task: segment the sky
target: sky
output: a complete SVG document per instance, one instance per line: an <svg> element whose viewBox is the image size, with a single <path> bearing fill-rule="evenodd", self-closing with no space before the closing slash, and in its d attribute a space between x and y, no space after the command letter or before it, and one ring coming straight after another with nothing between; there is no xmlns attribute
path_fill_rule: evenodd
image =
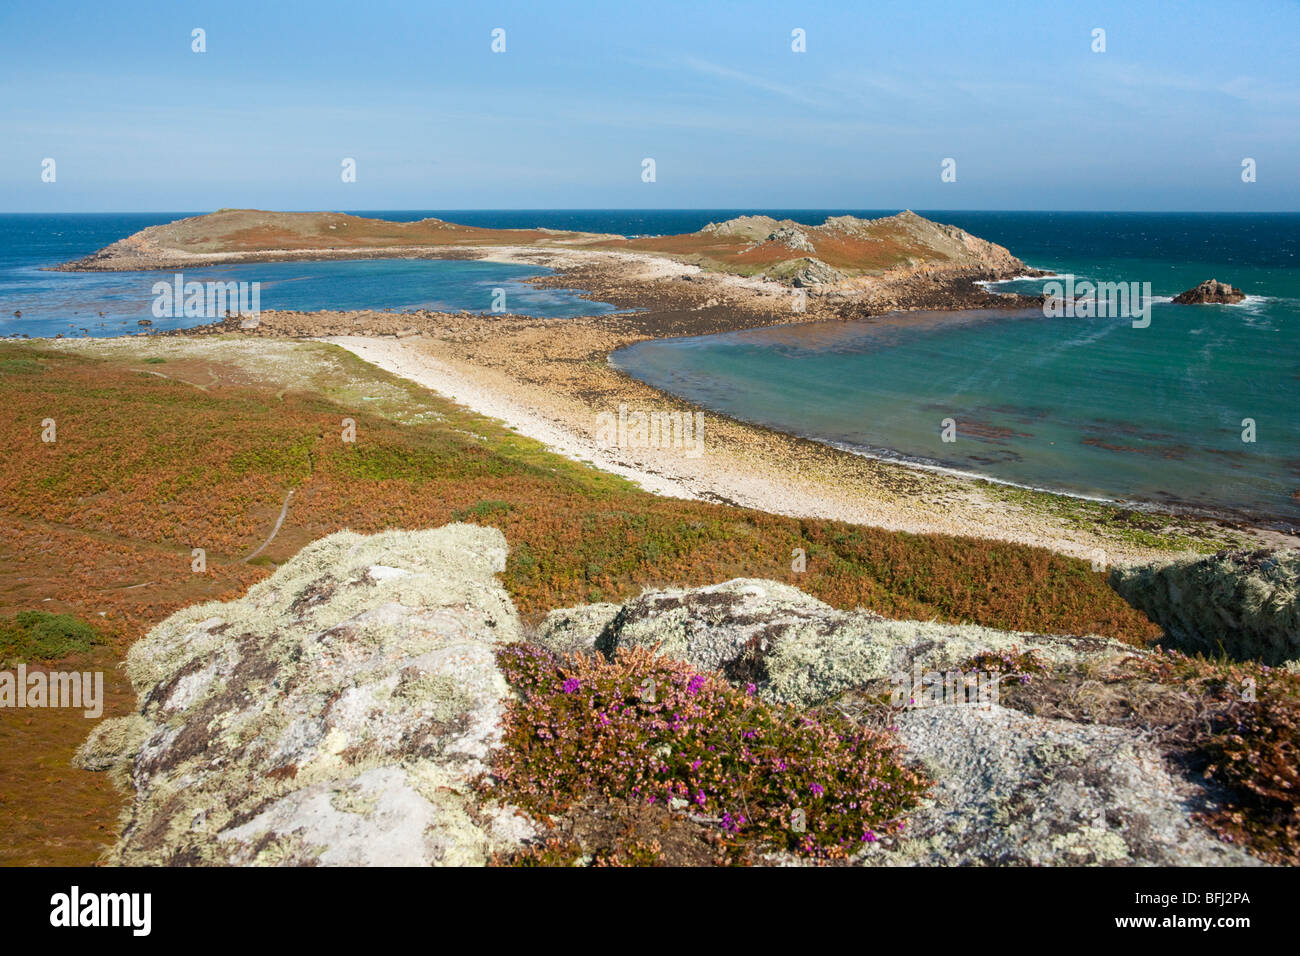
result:
<svg viewBox="0 0 1300 956"><path fill-rule="evenodd" d="M718 208L1300 211L1300 1L992 2L845 0L841 3L603 2L249 2L8 2L0 6L0 212L201 211L230 206L284 209ZM1241 180L1246 158L1255 160L1255 182ZM194 52L193 30L204 30L206 52ZM355 182L342 181L346 159L355 161ZM497 28L504 30L505 52L491 49ZM654 182L643 181L645 159L654 159ZM794 51L794 30L803 30L806 50ZM1095 51L1094 30L1104 30L1105 51ZM947 158L956 179L942 181ZM53 183L42 179L53 158Z"/></svg>

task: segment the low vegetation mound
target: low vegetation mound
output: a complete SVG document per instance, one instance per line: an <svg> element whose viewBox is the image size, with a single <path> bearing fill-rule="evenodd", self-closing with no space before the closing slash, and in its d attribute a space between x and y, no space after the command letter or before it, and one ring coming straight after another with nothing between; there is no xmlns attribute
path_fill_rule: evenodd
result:
<svg viewBox="0 0 1300 956"><path fill-rule="evenodd" d="M716 826L739 841L752 840L808 856L840 858L903 827L903 817L927 789L922 775L903 765L899 748L887 735L870 731L840 716L807 713L759 700L752 685L742 691L721 677L637 648L606 661L597 657L557 655L534 645L513 644L498 652L499 666L518 695L505 716L505 734L493 772L510 801L540 814L560 813L594 794L606 799L665 805Z"/></svg>
<svg viewBox="0 0 1300 956"><path fill-rule="evenodd" d="M556 242L600 238L596 235L543 229L491 229L461 225L431 218L411 222L374 219L336 212L282 212L248 209L223 209L216 212L148 227L82 259L59 267L72 270L113 271L170 267L196 261L193 257L273 253L312 253L430 248L455 246L552 244Z"/></svg>
<svg viewBox="0 0 1300 956"><path fill-rule="evenodd" d="M41 611L23 611L13 616L0 619L0 666L10 666L18 662L39 661L54 661L76 653L89 651L93 645L102 642L99 633L91 626L71 615L50 613Z"/></svg>
<svg viewBox="0 0 1300 956"><path fill-rule="evenodd" d="M1117 592L1165 631L1172 646L1182 650L1276 665L1300 658L1300 552L1292 550L1222 551L1208 557L1112 569L1110 581Z"/></svg>

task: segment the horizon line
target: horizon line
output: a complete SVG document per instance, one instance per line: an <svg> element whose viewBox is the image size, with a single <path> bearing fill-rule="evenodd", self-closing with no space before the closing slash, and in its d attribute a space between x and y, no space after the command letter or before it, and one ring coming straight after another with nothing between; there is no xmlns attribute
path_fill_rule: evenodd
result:
<svg viewBox="0 0 1300 956"><path fill-rule="evenodd" d="M138 210L128 209L79 211L55 210L0 210L0 215L208 215L222 210L285 213L324 213L456 212L707 212L761 209L795 212L833 212L840 210L883 212L888 210L975 213L988 212L1120 214L1187 215L1298 215L1300 209L1257 210L1219 209L1182 210L1178 209L1087 209L987 208L864 206L813 206L747 205L743 206L640 207L568 207L564 206L480 207L440 207L334 208L270 209L250 206L220 207L208 210Z"/></svg>

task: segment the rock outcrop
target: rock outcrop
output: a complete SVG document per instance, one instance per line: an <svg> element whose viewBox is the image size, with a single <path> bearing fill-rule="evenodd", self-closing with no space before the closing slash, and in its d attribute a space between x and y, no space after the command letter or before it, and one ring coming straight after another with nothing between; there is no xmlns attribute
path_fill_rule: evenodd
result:
<svg viewBox="0 0 1300 956"><path fill-rule="evenodd" d="M621 606L606 604L553 611L540 625L536 641L553 650L599 652L611 657L618 648L641 646L685 661L702 670L719 670L738 683L752 683L764 699L804 707L821 704L854 687L912 669L916 663L928 670L944 670L984 651L1035 650L1047 661L1101 660L1130 655L1134 648L1100 637L1065 637L1008 632L973 626L888 619L866 610L839 611L787 584L761 579L737 579L717 585L687 590L651 590Z"/></svg>
<svg viewBox="0 0 1300 956"><path fill-rule="evenodd" d="M492 852L514 845L532 830L511 808L494 805L470 785L486 767L508 690L494 658L497 645L521 637L517 613L493 574L503 570L507 547L500 532L467 524L427 531L387 533L366 537L343 531L315 542L237 601L199 605L167 618L129 651L126 670L139 696L139 713L101 724L79 751L83 766L112 771L135 792L110 862L129 865L212 864L390 865L483 863Z"/></svg>
<svg viewBox="0 0 1300 956"><path fill-rule="evenodd" d="M986 709L968 706L938 706L904 711L897 719L899 739L925 766L935 782L931 801L910 819L907 838L896 853L868 852L858 862L891 865L1101 865L1226 866L1259 865L1242 850L1222 841L1193 820L1191 811L1205 804L1205 794L1196 782L1173 775L1161 754L1139 733L1129 729L1041 718L995 705Z"/></svg>
<svg viewBox="0 0 1300 956"><path fill-rule="evenodd" d="M844 278L844 274L834 269L819 259L811 257L806 257L791 264L790 268L793 272L792 283L796 288L804 288L823 285L830 285L840 281Z"/></svg>
<svg viewBox="0 0 1300 956"><path fill-rule="evenodd" d="M1195 810L1214 804L1200 781L1175 773L1163 754L1136 728L1039 717L995 704L934 704L896 711L892 719L901 742L935 781L930 801L910 818L905 835L892 847L867 846L854 862L866 865L1252 865L1258 862L1195 821ZM622 605L600 604L551 612L540 626L534 640L556 651L611 654L624 647L650 647L702 670L718 669L739 685L753 683L766 700L800 706L840 703L845 692L868 685L887 686L893 675L949 670L984 652L1032 651L1048 668L1079 666L1098 671L1143 651L1101 637L1037 635L939 623L891 620L865 610L841 612L791 586L768 580L738 579L707 588L650 591ZM793 862L778 853L771 862Z"/></svg>
<svg viewBox="0 0 1300 956"><path fill-rule="evenodd" d="M1272 666L1300 659L1300 552L1291 550L1224 551L1211 556L1112 569L1109 582L1122 597L1164 629L1172 646L1185 652L1257 660Z"/></svg>
<svg viewBox="0 0 1300 956"><path fill-rule="evenodd" d="M1245 299L1245 293L1240 289L1214 279L1209 279L1190 289L1174 297L1172 301L1177 304L1237 304Z"/></svg>
<svg viewBox="0 0 1300 956"><path fill-rule="evenodd" d="M884 720L934 783L930 797L887 846L865 846L853 860L861 864L1076 864L1241 865L1256 862L1244 850L1217 839L1195 816L1218 798L1144 732L1142 720L1103 719L1105 708L1071 710L1083 684L1064 684L1072 673L1098 686L1146 652L1097 636L1053 636L929 622L891 620L866 610L839 611L783 582L741 578L710 587L649 591L634 600L555 610L529 635L494 575L504 568L507 544L498 530L453 524L438 530L361 536L344 531L315 542L236 602L203 604L171 616L129 651L126 668L139 697L138 713L99 724L78 754L83 767L109 771L133 793L111 863L132 865L243 864L322 865L481 864L542 835L536 824L491 794L489 770L510 691L495 659L502 643L527 639L561 653L613 656L620 648L653 648L700 671L716 670L775 704L837 707L852 720ZM975 667L971 659L986 652L1019 661L1030 651L1040 695L960 702L918 696L912 706L881 709L880 696L903 675ZM1295 556L1223 555L1214 576L1248 580L1234 599L1201 606L1211 618L1227 606L1240 627L1242 604L1288 594L1294 616ZM1186 569L1158 580L1165 593L1200 578ZM795 862L782 853L768 853L768 862Z"/></svg>

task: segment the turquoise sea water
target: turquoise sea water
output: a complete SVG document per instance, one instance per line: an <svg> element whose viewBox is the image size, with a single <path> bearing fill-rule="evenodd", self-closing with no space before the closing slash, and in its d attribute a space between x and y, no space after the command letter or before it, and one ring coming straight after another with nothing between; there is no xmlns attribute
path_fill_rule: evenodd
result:
<svg viewBox="0 0 1300 956"><path fill-rule="evenodd" d="M1300 216L1159 216L1112 214L953 213L945 218L1010 248L1033 266L1101 281L1150 281L1154 297L1149 328L1135 329L1128 318L1045 318L1039 310L1004 313L953 313L767 329L701 338L645 342L616 353L610 361L636 377L719 412L858 450L1086 496L1179 505L1263 519L1284 528L1300 523ZM1251 296L1238 306L1178 306L1167 302L1173 295L1211 277L1239 286ZM1001 284L1007 290L1038 291L1045 279ZM943 442L944 419L954 421L956 442ZM1255 442L1243 441L1245 419L1253 419Z"/></svg>

